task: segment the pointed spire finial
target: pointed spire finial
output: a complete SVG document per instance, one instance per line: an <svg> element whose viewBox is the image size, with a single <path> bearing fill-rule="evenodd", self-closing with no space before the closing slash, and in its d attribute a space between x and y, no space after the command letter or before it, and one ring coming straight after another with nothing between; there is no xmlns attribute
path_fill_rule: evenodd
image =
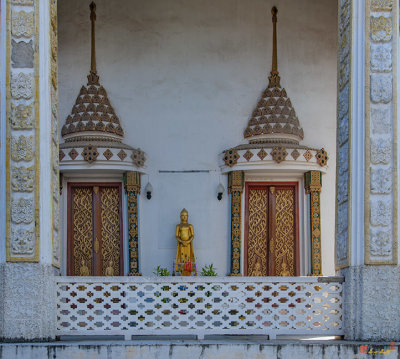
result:
<svg viewBox="0 0 400 359"><path fill-rule="evenodd" d="M280 79L278 70L277 53L277 28L276 30L277 17L278 9L274 6L271 10L272 15L273 29L273 44L272 65L272 69L271 74L269 78L269 87L280 87Z"/></svg>
<svg viewBox="0 0 400 359"><path fill-rule="evenodd" d="M90 10L91 30L91 72L97 72L96 69L96 63L95 44L95 32L96 10L96 6L94 2L91 2L90 6Z"/></svg>
<svg viewBox="0 0 400 359"><path fill-rule="evenodd" d="M91 66L90 73L88 76L88 85L94 85L98 84L99 76L97 75L96 62L95 40L95 32L96 10L96 4L92 1L89 6L90 10L91 30Z"/></svg>
<svg viewBox="0 0 400 359"><path fill-rule="evenodd" d="M272 68L272 73L278 73L277 54L277 40L276 31L277 15L278 11L276 7L274 6L271 10L272 15L273 29L273 49Z"/></svg>

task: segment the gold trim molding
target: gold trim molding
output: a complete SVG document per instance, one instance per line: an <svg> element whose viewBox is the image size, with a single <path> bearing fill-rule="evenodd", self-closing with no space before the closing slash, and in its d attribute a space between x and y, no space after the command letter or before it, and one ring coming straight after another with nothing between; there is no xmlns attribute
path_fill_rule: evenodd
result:
<svg viewBox="0 0 400 359"><path fill-rule="evenodd" d="M308 194L315 191L320 192L321 192L322 186L322 175L320 171L309 171L304 174L305 184L305 188L306 194Z"/></svg>
<svg viewBox="0 0 400 359"><path fill-rule="evenodd" d="M128 172L124 173L124 183L125 191L128 192L136 192L134 193L140 194L141 186L141 175L139 172L131 171L132 172Z"/></svg>
<svg viewBox="0 0 400 359"><path fill-rule="evenodd" d="M241 198L244 185L244 171L233 171L228 174L228 191L231 195L231 253L230 276L241 276L241 211L242 202Z"/></svg>
<svg viewBox="0 0 400 359"><path fill-rule="evenodd" d="M124 184L127 197L128 226L128 276L140 276L139 267L139 233L138 210L138 197L140 193L141 183L141 174L138 172L124 172Z"/></svg>
<svg viewBox="0 0 400 359"><path fill-rule="evenodd" d="M322 259L321 255L322 251L321 240L321 211L320 194L322 187L322 176L321 172L317 171L309 171L304 174L305 186L305 190L307 194L310 194L310 216L311 242L311 266L312 274L317 276L322 275Z"/></svg>
<svg viewBox="0 0 400 359"><path fill-rule="evenodd" d="M242 171L233 171L228 173L228 193L232 193L236 191L242 192L243 191L244 183L244 172Z"/></svg>

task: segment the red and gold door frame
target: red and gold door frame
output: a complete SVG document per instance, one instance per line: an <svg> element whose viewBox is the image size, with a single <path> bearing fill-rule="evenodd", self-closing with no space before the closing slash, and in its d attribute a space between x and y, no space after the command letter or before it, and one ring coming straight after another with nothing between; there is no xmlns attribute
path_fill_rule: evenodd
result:
<svg viewBox="0 0 400 359"><path fill-rule="evenodd" d="M123 275L123 240L122 211L122 184L113 182L99 183L68 183L67 206L67 274L77 276L95 275L100 276Z"/></svg>
<svg viewBox="0 0 400 359"><path fill-rule="evenodd" d="M298 182L246 182L245 187L244 250L244 275L259 276L272 276L276 275L289 276L295 276L300 274L299 222L298 197Z"/></svg>

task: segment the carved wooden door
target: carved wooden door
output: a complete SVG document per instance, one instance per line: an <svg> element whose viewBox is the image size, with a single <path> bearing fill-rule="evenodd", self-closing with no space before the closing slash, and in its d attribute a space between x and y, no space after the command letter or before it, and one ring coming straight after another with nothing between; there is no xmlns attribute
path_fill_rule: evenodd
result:
<svg viewBox="0 0 400 359"><path fill-rule="evenodd" d="M122 246L121 185L119 183L115 184L84 184L69 184L68 189L68 265L67 271L68 275L83 276L87 276L92 275L96 276L119 275L123 273Z"/></svg>
<svg viewBox="0 0 400 359"><path fill-rule="evenodd" d="M297 187L296 183L287 184L277 183L247 183L246 188L245 221L245 264L244 269L245 275L254 276L291 276L298 275L298 254Z"/></svg>

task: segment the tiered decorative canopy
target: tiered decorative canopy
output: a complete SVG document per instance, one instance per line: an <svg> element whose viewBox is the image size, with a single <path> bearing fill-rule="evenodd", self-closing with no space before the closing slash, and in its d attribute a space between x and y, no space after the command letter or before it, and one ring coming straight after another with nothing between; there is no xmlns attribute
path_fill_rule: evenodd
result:
<svg viewBox="0 0 400 359"><path fill-rule="evenodd" d="M224 151L222 157L225 167L223 171L227 172L235 169L260 169L273 168L277 163L281 166L289 165L289 161L299 169L317 165L325 168L328 159L327 152L323 149L318 150L298 144L304 137L304 133L290 99L287 94L285 89L281 87L277 58L277 33L276 29L278 8L272 7L273 39L272 70L269 77L269 83L258 102L244 132L244 138L248 140L250 144L235 147Z"/></svg>
<svg viewBox="0 0 400 359"><path fill-rule="evenodd" d="M95 41L95 34L96 6L93 1L90 5L91 35L91 66L87 86L82 86L71 112L62 128L61 135L65 142L60 145L60 169L64 170L70 168L77 169L81 166L90 164L97 169L109 169L132 170L132 166L139 167L144 166L145 160L144 153L139 149L135 149L123 143L124 131L109 99L106 90L100 83L96 68Z"/></svg>
<svg viewBox="0 0 400 359"><path fill-rule="evenodd" d="M280 86L280 81L279 74L272 78L272 74L269 78L269 83L268 87L264 92L256 107L244 133L244 137L252 143L293 143L298 144L304 138L304 134L290 99L287 95L286 90Z"/></svg>
<svg viewBox="0 0 400 359"><path fill-rule="evenodd" d="M96 132L101 132L101 138L113 141L119 140L123 137L124 132L120 124L119 118L117 117L113 108L111 105L104 87L99 84L99 77L96 73L92 72L88 75L88 82L87 86L82 86L71 113L66 119L66 123L62 129L62 134L63 138L71 140L72 139L76 140L84 136L83 139L91 136ZM96 134L97 138L100 135Z"/></svg>
<svg viewBox="0 0 400 359"><path fill-rule="evenodd" d="M272 10L273 32L273 46L272 69L269 79L269 83L267 88L264 92L256 107L244 133L244 137L250 140L250 143L294 143L298 144L304 137L303 129L301 127L295 111L285 89L281 88L277 62L277 37L276 33L277 13L275 6Z"/></svg>

